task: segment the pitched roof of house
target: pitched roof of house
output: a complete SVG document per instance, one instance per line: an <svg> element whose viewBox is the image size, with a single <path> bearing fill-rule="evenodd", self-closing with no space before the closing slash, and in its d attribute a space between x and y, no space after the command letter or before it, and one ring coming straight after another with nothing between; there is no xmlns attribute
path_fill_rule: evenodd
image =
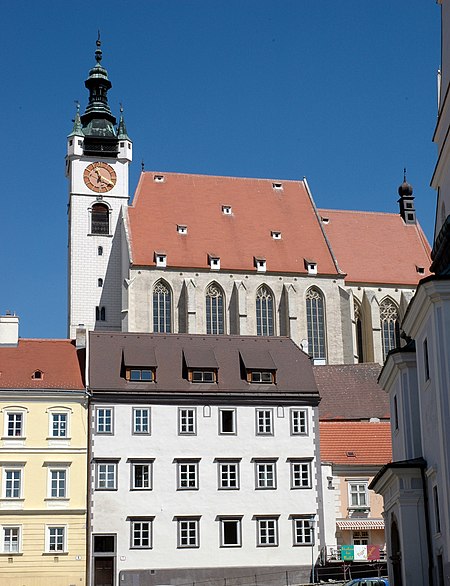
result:
<svg viewBox="0 0 450 586"><path fill-rule="evenodd" d="M333 252L338 261L339 268L347 274L346 281L358 283L393 284L416 285L420 279L429 274L429 269L431 262L431 249L419 224L405 224L400 214L372 212L320 209L318 213L329 221L323 224ZM417 267L424 268L424 273L417 273Z"/></svg>
<svg viewBox="0 0 450 586"><path fill-rule="evenodd" d="M255 271L254 257L266 259L267 272L290 272L306 274L305 259L316 261L319 273L337 275L337 269L323 234L321 225L304 181L278 181L282 188L273 188L274 180L163 173L143 172L141 176L133 203L128 209L131 238L132 260L133 265L155 266L154 252L162 252L167 254L167 266L209 269L208 255L219 256L221 269ZM187 234L178 234L177 225L187 226ZM231 214L223 213L222 206L231 206ZM281 233L281 239L273 239L272 231ZM159 181L155 180L155 176L164 178Z"/></svg>
<svg viewBox="0 0 450 586"><path fill-rule="evenodd" d="M370 418L389 419L390 415L389 408L389 399L387 393L376 383L382 367L376 363L363 363L361 364L335 365L314 366L313 369L315 378L321 397L319 408L319 416L321 420L369 420Z"/></svg>
<svg viewBox="0 0 450 586"><path fill-rule="evenodd" d="M82 370L76 348L72 341L61 339L19 339L18 345L14 347L0 347L0 389L26 389L31 391L35 389L70 389L75 390L84 389ZM41 372L41 378L34 378L36 371Z"/></svg>
<svg viewBox="0 0 450 586"><path fill-rule="evenodd" d="M382 465L390 462L392 458L391 431L389 422L342 422L320 421L320 446L321 460L330 462L334 464L357 465Z"/></svg>
<svg viewBox="0 0 450 586"><path fill-rule="evenodd" d="M318 393L309 357L288 338L275 337L225 336L177 334L150 334L90 332L90 388L94 393L99 391L153 394L161 393L218 394L229 397L235 393L242 397L246 395L271 396L275 401L284 396L295 396L296 400L302 395L309 401L318 402ZM156 367L156 382L137 382L125 380L126 367L139 367ZM218 379L216 383L193 383L188 381L188 369L217 369ZM260 384L247 382L246 370L260 370L275 371L276 384Z"/></svg>

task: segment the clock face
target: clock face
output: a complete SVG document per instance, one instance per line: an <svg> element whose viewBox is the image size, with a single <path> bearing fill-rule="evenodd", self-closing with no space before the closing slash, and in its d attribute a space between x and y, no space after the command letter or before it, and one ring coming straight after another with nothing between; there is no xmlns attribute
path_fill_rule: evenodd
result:
<svg viewBox="0 0 450 586"><path fill-rule="evenodd" d="M115 171L109 164L102 162L95 162L88 165L84 171L83 176L84 181L87 187L91 190L98 193L104 193L110 191L115 186L117 179Z"/></svg>

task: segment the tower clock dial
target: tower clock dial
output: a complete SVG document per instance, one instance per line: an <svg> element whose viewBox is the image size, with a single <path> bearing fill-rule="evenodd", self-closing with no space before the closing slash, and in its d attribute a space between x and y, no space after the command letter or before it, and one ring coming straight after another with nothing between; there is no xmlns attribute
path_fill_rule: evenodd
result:
<svg viewBox="0 0 450 586"><path fill-rule="evenodd" d="M86 186L91 190L98 193L104 193L110 191L115 186L117 179L115 171L109 164L102 162L95 162L88 165L84 170L83 177Z"/></svg>

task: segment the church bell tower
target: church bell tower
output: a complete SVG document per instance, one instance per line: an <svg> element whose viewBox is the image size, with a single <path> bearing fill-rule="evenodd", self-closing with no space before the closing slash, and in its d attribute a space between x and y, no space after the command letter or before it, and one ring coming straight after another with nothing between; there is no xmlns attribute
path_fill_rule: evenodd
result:
<svg viewBox="0 0 450 586"><path fill-rule="evenodd" d="M101 64L102 56L100 36L96 42L95 65L89 72L85 85L89 92L88 103L84 113L80 115L78 104L72 131L67 140L66 173L69 182L68 289L68 333L71 338L75 337L77 327L82 324L90 330L121 331L121 221L123 210L129 203L129 166L132 160L132 143L126 132L122 106L118 125L109 107L107 95L112 86L106 70Z"/></svg>

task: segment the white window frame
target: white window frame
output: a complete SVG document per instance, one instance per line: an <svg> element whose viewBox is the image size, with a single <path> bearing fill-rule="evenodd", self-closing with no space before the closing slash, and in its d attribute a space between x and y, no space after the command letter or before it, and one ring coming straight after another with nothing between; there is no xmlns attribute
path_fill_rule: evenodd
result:
<svg viewBox="0 0 450 586"><path fill-rule="evenodd" d="M292 517L293 525L293 546L314 546L314 537L313 516L309 517Z"/></svg>
<svg viewBox="0 0 450 586"><path fill-rule="evenodd" d="M1 534L2 538L1 547L1 552L9 555L20 554L22 551L22 526L20 525L7 524L1 526ZM7 542L6 537L7 532L11 532L16 530L17 539L13 540L9 539L9 548L6 547ZM17 549L11 549L10 547L12 543L17 543Z"/></svg>
<svg viewBox="0 0 450 586"><path fill-rule="evenodd" d="M130 549L152 549L153 545L153 517L151 518L130 518ZM143 532L144 530L143 525L147 525L148 538L148 544L142 545L143 538ZM136 535L136 531L139 531L139 542L135 542ZM137 526L140 525L140 528Z"/></svg>
<svg viewBox="0 0 450 586"><path fill-rule="evenodd" d="M62 407L52 407L47 410L49 417L48 421L49 425L48 435L48 439L55 440L62 440L62 441L70 439L70 416L72 411L70 408ZM53 425L55 416L60 416L64 415L66 419L66 424L65 435L54 434L54 427Z"/></svg>
<svg viewBox="0 0 450 586"><path fill-rule="evenodd" d="M274 436L274 425L273 408L258 408L255 410L256 420L256 435Z"/></svg>
<svg viewBox="0 0 450 586"><path fill-rule="evenodd" d="M151 435L151 409L148 407L133 407L132 412L132 435ZM140 411L141 413L141 428L143 427L142 420L142 414L146 412L147 422L147 430L137 430L137 417Z"/></svg>
<svg viewBox="0 0 450 586"><path fill-rule="evenodd" d="M278 517L256 517L257 531L257 547L276 547L279 545L278 530Z"/></svg>
<svg viewBox="0 0 450 586"><path fill-rule="evenodd" d="M130 472L130 490L135 491L148 491L152 490L153 474L153 460L130 460L131 467ZM137 466L147 467L147 485L140 486L136 486L136 478L135 474Z"/></svg>
<svg viewBox="0 0 450 586"><path fill-rule="evenodd" d="M118 461L99 460L95 462L95 490L106 491L117 490L118 486ZM112 471L113 475L113 481L111 485L110 483L109 476ZM106 475L104 481L100 482L100 474ZM104 472L102 469L104 466Z"/></svg>
<svg viewBox="0 0 450 586"><path fill-rule="evenodd" d="M182 460L177 460L177 490L181 491L198 490L199 488L199 460L184 460L180 459Z"/></svg>
<svg viewBox="0 0 450 586"><path fill-rule="evenodd" d="M290 411L291 435L299 435L308 436L308 413L307 409L300 409L292 408Z"/></svg>
<svg viewBox="0 0 450 586"><path fill-rule="evenodd" d="M48 470L48 485L47 498L49 499L56 500L67 499L69 494L68 490L69 486L69 468L66 466L59 466L54 464L50 464ZM58 495L60 494L54 495L53 493L53 473L58 473L58 475L64 472L64 495ZM57 481L57 492L59 492L59 488L60 478Z"/></svg>
<svg viewBox="0 0 450 586"><path fill-rule="evenodd" d="M277 487L277 477L276 462L275 458L270 460L254 460L255 468L255 489L260 490L275 490Z"/></svg>
<svg viewBox="0 0 450 586"><path fill-rule="evenodd" d="M25 429L26 421L26 417L27 409L18 406L16 407L11 406L4 409L4 439L10 440L17 439L23 440L26 436L26 427ZM9 416L16 416L20 415L21 420L21 424L20 429L21 433L9 435Z"/></svg>
<svg viewBox="0 0 450 586"><path fill-rule="evenodd" d="M240 460L218 460L218 490L239 490L240 486L240 472L239 468ZM234 477L235 486L231 485L233 481L233 475ZM234 472L230 470L230 467L234 467Z"/></svg>
<svg viewBox="0 0 450 586"><path fill-rule="evenodd" d="M219 435L237 435L237 413L236 408L218 408L219 430ZM232 431L226 431L224 430L222 414L226 412L232 412Z"/></svg>
<svg viewBox="0 0 450 586"><path fill-rule="evenodd" d="M354 510L369 509L370 507L369 500L368 479L348 479L348 506L349 510ZM358 504L353 504L353 496L355 496ZM361 502L361 497L364 496L365 503L363 505ZM353 490L353 487L357 487L357 488Z"/></svg>
<svg viewBox="0 0 450 586"><path fill-rule="evenodd" d="M195 407L178 407L178 435L196 435L197 431L197 411ZM192 414L188 413L192 411Z"/></svg>
<svg viewBox="0 0 450 586"><path fill-rule="evenodd" d="M45 536L45 549L47 553L51 553L55 555L67 553L67 525L46 525ZM61 534L62 529L62 548L58 547L61 542L60 538ZM52 548L52 540L55 547ZM58 533L54 533L55 529ZM54 534L52 538L52 533Z"/></svg>
<svg viewBox="0 0 450 586"><path fill-rule="evenodd" d="M220 531L220 547L225 548L242 547L242 516L238 516L236 517L219 517ZM225 524L232 523L236 525L236 529L237 539L235 543L225 543Z"/></svg>
<svg viewBox="0 0 450 586"><path fill-rule="evenodd" d="M311 465L311 461L298 459L290 461L291 475L291 489L312 489ZM305 484L305 474L306 472L306 482Z"/></svg>
<svg viewBox="0 0 450 586"><path fill-rule="evenodd" d="M108 406L95 406L95 435L114 435L114 407ZM109 414L110 421L108 426L105 421L107 411ZM104 420L101 424L101 415L102 411Z"/></svg>
<svg viewBox="0 0 450 586"><path fill-rule="evenodd" d="M199 548L200 545L199 534L200 517L177 517L177 547L180 549L190 549Z"/></svg>
<svg viewBox="0 0 450 586"><path fill-rule="evenodd" d="M8 463L3 467L2 474L3 485L2 498L9 500L19 500L23 498L23 473L24 465L22 464ZM15 484L18 480L18 494L15 496L8 496L9 491L15 492L17 488ZM14 473L14 476L9 479L7 478L9 473Z"/></svg>

